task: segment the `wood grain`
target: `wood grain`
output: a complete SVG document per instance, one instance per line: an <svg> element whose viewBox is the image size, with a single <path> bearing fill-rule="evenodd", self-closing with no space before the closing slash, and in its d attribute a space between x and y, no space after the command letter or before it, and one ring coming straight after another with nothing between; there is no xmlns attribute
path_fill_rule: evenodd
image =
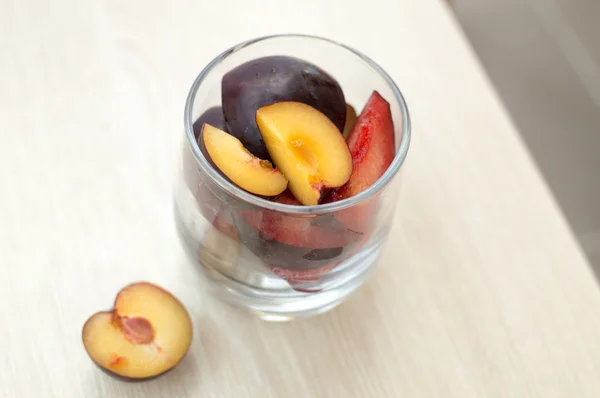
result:
<svg viewBox="0 0 600 398"><path fill-rule="evenodd" d="M291 1L165 2L140 1L6 0L0 3L0 252L3 268L0 278L0 397L445 397L600 397L600 296L597 285L564 219L478 63L444 4L435 0ZM177 242L172 218L171 197L181 139L184 101L194 76L217 52L248 38L276 32L312 33L340 40L365 52L387 69L406 95L414 121L414 138L406 166L392 240L370 281L342 306L324 316L288 324L267 324L233 311L208 296ZM81 325L91 313L109 306L119 287L140 278L161 284L180 298L192 313L196 332L191 351L177 369L153 381L127 384L108 377L91 364L80 342Z"/></svg>

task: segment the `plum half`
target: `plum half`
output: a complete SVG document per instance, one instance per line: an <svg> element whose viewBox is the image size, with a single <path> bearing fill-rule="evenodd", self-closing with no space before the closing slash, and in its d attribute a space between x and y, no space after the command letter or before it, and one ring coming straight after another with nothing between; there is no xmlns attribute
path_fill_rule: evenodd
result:
<svg viewBox="0 0 600 398"><path fill-rule="evenodd" d="M187 351L192 341L192 324L189 314L181 302L164 289L147 282L139 282L127 286L118 293L112 311L99 312L91 316L83 327L82 338L85 349L93 361L104 370L121 377L133 379L144 379L159 375L171 369L180 361Z"/></svg>
<svg viewBox="0 0 600 398"><path fill-rule="evenodd" d="M347 144L342 134L326 116L315 108L299 102L289 101L277 103L260 108L256 113L256 120L264 140L275 164L289 181L289 189L300 202L305 205L317 205L325 194L332 188L339 187L347 182L352 171L352 158Z"/></svg>
<svg viewBox="0 0 600 398"><path fill-rule="evenodd" d="M222 80L222 106L228 132L240 140L251 153L261 159L272 160L259 131L255 118L256 111L261 107L283 101L293 101L300 102L315 108L327 116L341 133L344 129L347 109L343 92L337 81L322 69L301 59L287 56L268 56L244 63L225 74Z"/></svg>

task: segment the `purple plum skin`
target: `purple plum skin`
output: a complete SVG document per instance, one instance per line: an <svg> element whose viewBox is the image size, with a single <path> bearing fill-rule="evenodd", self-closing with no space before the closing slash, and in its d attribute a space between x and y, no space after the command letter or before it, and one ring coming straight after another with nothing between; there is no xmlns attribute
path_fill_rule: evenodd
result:
<svg viewBox="0 0 600 398"><path fill-rule="evenodd" d="M335 79L318 67L300 59L286 56L269 56L247 62L226 73L222 80L222 106L228 132L240 140L251 153L262 159L271 160L257 125L255 117L256 111L264 106L283 101L294 101L303 103L313 107L327 116L341 132L344 128L346 115L346 105L343 91Z"/></svg>

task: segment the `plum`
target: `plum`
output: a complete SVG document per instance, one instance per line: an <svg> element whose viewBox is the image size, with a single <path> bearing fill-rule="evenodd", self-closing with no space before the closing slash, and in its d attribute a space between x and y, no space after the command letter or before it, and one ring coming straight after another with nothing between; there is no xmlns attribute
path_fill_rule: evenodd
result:
<svg viewBox="0 0 600 398"><path fill-rule="evenodd" d="M278 170L274 168L270 162L256 158L245 149L239 140L220 129L214 127L206 123L203 128L201 133L204 145L213 162L221 172L225 174L228 178L239 186L247 191L258 195L267 196L273 196L278 195L284 191L287 187L288 181L284 175Z"/></svg>
<svg viewBox="0 0 600 398"><path fill-rule="evenodd" d="M206 123L218 129L224 130L226 128L222 108L217 106L208 109L202 114L198 118L193 125L193 130L197 144L204 156L213 167L218 170L210 157L204 144L204 140L201 136L203 127ZM193 160L191 154L186 154L187 157L186 162L193 164L190 170L195 170L195 160Z"/></svg>
<svg viewBox="0 0 600 398"><path fill-rule="evenodd" d="M395 138L393 121L389 103L376 91L374 90L348 136L347 141L352 155L353 171L347 183L341 187L331 192L330 196L325 199L325 203L339 201L356 195L372 186L385 172L393 161L395 154ZM336 213L336 218L353 231L365 233L372 229L379 205L379 197L375 196L368 201L352 207L344 209Z"/></svg>
<svg viewBox="0 0 600 398"><path fill-rule="evenodd" d="M225 124L222 109L219 105L208 109L198 117L198 118L193 124L193 130L198 147L204 156L213 167L218 170L210 158L207 151L201 136L202 129L205 123L220 129L225 129ZM191 148L183 151L182 162L182 167L184 179L189 189L193 192L195 192L201 183L202 178L198 169L198 165Z"/></svg>
<svg viewBox="0 0 600 398"><path fill-rule="evenodd" d="M305 270L320 268L343 260L348 257L350 251L362 239L362 234L351 231L333 217L326 216L316 217L294 217L271 212L256 210L240 210L236 212L235 221L242 242L256 255L269 265L286 269ZM300 206L300 202L294 198L290 191L286 190L279 196L272 200L279 203Z"/></svg>
<svg viewBox="0 0 600 398"><path fill-rule="evenodd" d="M192 321L188 312L181 302L170 293L159 286L146 282L137 282L124 287L117 295L112 310L97 312L88 319L83 327L82 336L84 347L91 358L98 366L109 373L129 380L151 378L166 372L172 368L183 358L191 344L193 333Z"/></svg>
<svg viewBox="0 0 600 398"><path fill-rule="evenodd" d="M244 63L225 74L222 80L222 106L228 132L238 139L252 154L261 159L272 160L257 125L255 117L256 111L261 107L283 101L293 101L303 103L317 109L330 119L340 132L344 130L346 115L346 102L341 88L336 80L319 67L297 58L285 56L268 56Z"/></svg>
<svg viewBox="0 0 600 398"><path fill-rule="evenodd" d="M223 115L223 111L221 107L216 106L208 109L195 121L193 125L193 129L196 140L198 140L204 124L209 124L219 129L225 130L225 120Z"/></svg>
<svg viewBox="0 0 600 398"><path fill-rule="evenodd" d="M302 205L317 205L324 196L333 188L343 186L348 180L352 172L352 157L347 144L343 136L333 123L322 113L312 107L302 103L293 101L285 101L259 108L256 113L256 121L264 141L275 165L289 180L289 189Z"/></svg>
<svg viewBox="0 0 600 398"><path fill-rule="evenodd" d="M355 232L347 230L344 225L337 222L335 218L328 215L313 217L295 217L274 212L264 211L256 209L240 209L237 213L244 222L269 239L292 246L311 249L325 249L343 246L357 241L361 236ZM288 189L279 196L271 200L275 202L295 206L303 206Z"/></svg>
<svg viewBox="0 0 600 398"><path fill-rule="evenodd" d="M314 248L293 246L270 238L246 222L245 218L241 217L235 219L240 241L266 264L270 266L290 270L294 270L300 274L304 271L309 271L340 262L348 257L358 242L360 241L361 235L357 233L339 228L330 228L328 233L344 235L346 242L344 246ZM314 232L319 228L313 227ZM343 243L340 241L332 243Z"/></svg>

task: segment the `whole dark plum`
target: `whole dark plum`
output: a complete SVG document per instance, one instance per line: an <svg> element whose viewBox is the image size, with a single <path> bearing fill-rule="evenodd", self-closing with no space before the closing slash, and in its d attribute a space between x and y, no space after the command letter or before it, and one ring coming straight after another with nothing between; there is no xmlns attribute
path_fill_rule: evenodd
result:
<svg viewBox="0 0 600 398"><path fill-rule="evenodd" d="M340 132L344 130L346 115L346 102L341 88L336 80L319 67L297 58L285 56L269 56L247 62L226 73L222 80L222 106L228 132L240 140L251 153L262 159L271 159L262 138L255 119L255 113L260 107L283 101L296 101L311 106L326 115L338 128Z"/></svg>

